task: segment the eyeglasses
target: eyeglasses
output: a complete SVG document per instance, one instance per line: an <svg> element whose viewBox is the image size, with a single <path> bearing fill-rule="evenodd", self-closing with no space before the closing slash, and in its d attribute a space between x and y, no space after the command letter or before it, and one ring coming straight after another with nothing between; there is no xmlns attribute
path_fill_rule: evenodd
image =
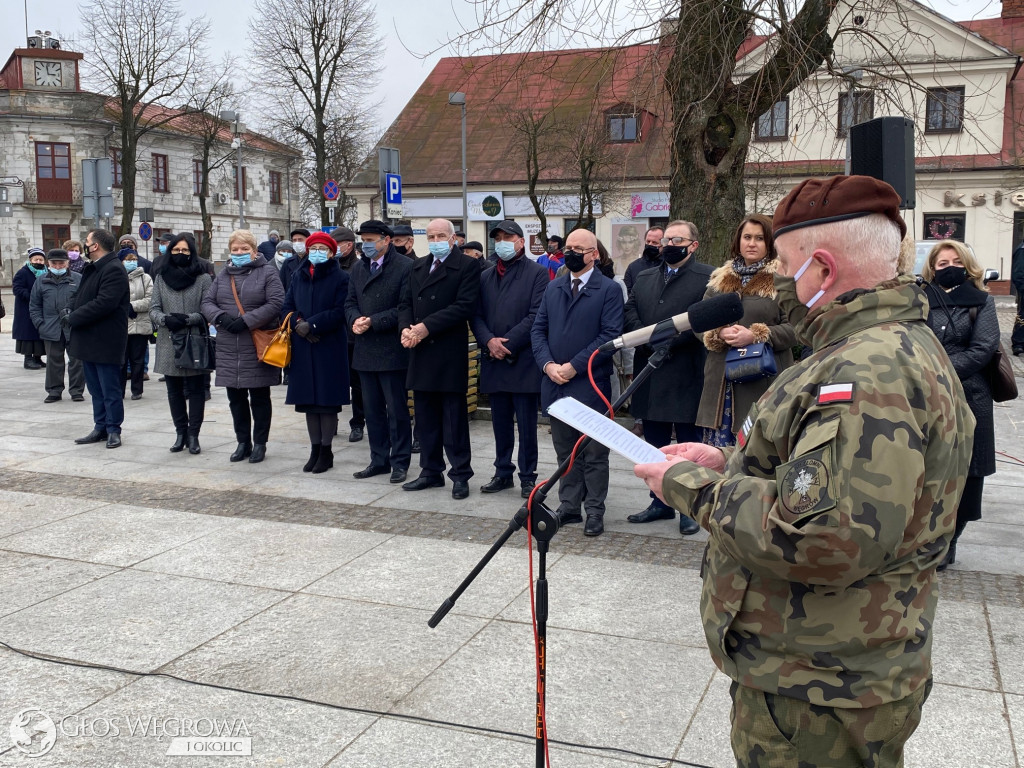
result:
<svg viewBox="0 0 1024 768"><path fill-rule="evenodd" d="M172 254L179 255L190 255L190 250L186 248L187 249L175 249L171 251Z"/></svg>
<svg viewBox="0 0 1024 768"><path fill-rule="evenodd" d="M325 246L314 246L309 249L309 253L328 253L331 251Z"/></svg>
<svg viewBox="0 0 1024 768"><path fill-rule="evenodd" d="M585 255L597 249L594 247L586 247L566 246L565 250L569 251L573 251Z"/></svg>
<svg viewBox="0 0 1024 768"><path fill-rule="evenodd" d="M693 239L681 237L674 237L670 238L662 238L660 242L662 246L672 245L675 246L681 246L685 243L683 242L690 243L696 242Z"/></svg>

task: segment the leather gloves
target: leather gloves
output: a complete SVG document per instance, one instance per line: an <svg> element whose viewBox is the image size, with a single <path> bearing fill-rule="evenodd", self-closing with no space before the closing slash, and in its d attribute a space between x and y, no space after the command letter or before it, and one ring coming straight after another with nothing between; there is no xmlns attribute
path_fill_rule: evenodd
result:
<svg viewBox="0 0 1024 768"><path fill-rule="evenodd" d="M178 314L167 314L164 318L164 322L167 328L172 332L177 332L185 329L187 325L186 321L182 319L185 316Z"/></svg>
<svg viewBox="0 0 1024 768"><path fill-rule="evenodd" d="M239 334L248 331L248 327L243 318L241 317L233 317L223 322L222 325L223 329L231 333Z"/></svg>

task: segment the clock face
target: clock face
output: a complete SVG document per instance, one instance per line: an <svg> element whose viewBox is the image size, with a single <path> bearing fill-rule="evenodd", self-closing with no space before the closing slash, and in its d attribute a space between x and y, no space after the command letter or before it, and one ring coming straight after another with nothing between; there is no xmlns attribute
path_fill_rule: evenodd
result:
<svg viewBox="0 0 1024 768"><path fill-rule="evenodd" d="M45 61L36 61L34 64L35 84L39 86L54 87L59 87L61 84L61 66L60 62Z"/></svg>

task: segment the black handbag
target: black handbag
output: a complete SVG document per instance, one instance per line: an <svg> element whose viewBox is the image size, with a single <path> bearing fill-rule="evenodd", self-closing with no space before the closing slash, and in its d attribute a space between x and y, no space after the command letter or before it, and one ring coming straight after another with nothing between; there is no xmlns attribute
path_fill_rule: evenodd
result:
<svg viewBox="0 0 1024 768"><path fill-rule="evenodd" d="M745 383L768 377L775 376L778 372L776 360L770 343L760 342L739 348L731 348L726 352L725 363L725 379L734 383Z"/></svg>
<svg viewBox="0 0 1024 768"><path fill-rule="evenodd" d="M211 371L215 369L215 342L204 329L191 327L172 333L172 342L174 349L174 365L183 369L201 371Z"/></svg>

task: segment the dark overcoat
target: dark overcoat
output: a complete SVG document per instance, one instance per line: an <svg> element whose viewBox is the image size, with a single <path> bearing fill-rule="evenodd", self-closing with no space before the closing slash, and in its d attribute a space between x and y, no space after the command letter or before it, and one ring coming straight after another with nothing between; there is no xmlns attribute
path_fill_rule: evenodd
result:
<svg viewBox="0 0 1024 768"><path fill-rule="evenodd" d="M927 323L946 351L962 383L967 403L976 419L972 457L968 473L971 477L984 477L996 472L993 403L991 388L984 370L998 347L1000 338L998 318L993 298L969 283L965 283L948 293L931 284L926 290L930 307ZM971 303L976 307L976 321L971 321Z"/></svg>
<svg viewBox="0 0 1024 768"><path fill-rule="evenodd" d="M32 291L37 279L36 275L26 263L23 267L16 272L12 280L12 291L14 295L14 318L12 326L12 338L18 341L37 341L41 338L30 317L30 303Z"/></svg>
<svg viewBox="0 0 1024 768"><path fill-rule="evenodd" d="M702 393L705 350L702 340L690 331L678 335L671 345L669 355L658 370L639 386L632 397L630 411L632 417L654 421L690 424L695 422ZM713 268L690 257L666 283L664 264L639 272L634 283L625 308L625 331L630 332L688 311L691 305L702 300ZM653 351L651 345L637 347L634 359L634 375L638 374L646 365Z"/></svg>
<svg viewBox="0 0 1024 768"><path fill-rule="evenodd" d="M127 272L116 254L111 253L87 265L82 273L82 279L71 305L72 311L69 317L71 329L68 348L69 355L84 362L123 365L128 333L128 309L130 301L130 292Z"/></svg>
<svg viewBox="0 0 1024 768"><path fill-rule="evenodd" d="M589 382L587 370L588 359L596 348L620 335L623 327L623 301L621 287L613 280L606 277L595 267L576 299L572 298L570 273L548 283L531 330L531 343L534 359L541 372L541 405L545 409L558 398L570 396L604 413L607 409ZM594 379L607 398L611 396L612 354L601 353L596 357L593 367ZM567 384L557 385L542 371L546 362L571 363L577 374Z"/></svg>
<svg viewBox="0 0 1024 768"><path fill-rule="evenodd" d="M545 291L550 281L548 271L524 255L508 267L504 277L499 277L497 268L483 270L480 275L480 297L477 311L471 322L472 330L482 351L481 360L480 391L484 393L504 392L519 393L540 393L541 380L532 353L530 332ZM509 339L503 345L511 351L512 364L508 359L496 360L487 355L487 342L496 337Z"/></svg>
<svg viewBox="0 0 1024 768"><path fill-rule="evenodd" d="M406 384L409 389L421 391L466 393L468 389L468 322L476 311L480 285L480 269L475 260L454 246L441 265L431 273L432 255L424 256L415 262L408 279L405 295L399 309L399 328L404 329L422 322L427 326L428 336L411 350Z"/></svg>
<svg viewBox="0 0 1024 768"><path fill-rule="evenodd" d="M408 287L408 281L414 262L391 247L385 254L380 270L371 276L370 261L364 257L359 259L349 271L350 282L345 307L347 327L349 331L357 317L368 317L371 321L371 328L362 334L351 334L354 341L353 368L358 371L405 371L409 364L409 351L401 345L398 315L399 305Z"/></svg>
<svg viewBox="0 0 1024 768"><path fill-rule="evenodd" d="M284 302L284 291L277 270L260 255L246 265L239 267L229 264L222 269L203 298L201 310L208 323L215 324L219 315L226 314L233 317L243 316L248 330L237 334L219 329L216 342L216 385L235 388L258 388L280 384L280 369L259 361L250 331L254 329L272 329L278 327L281 308ZM231 284L234 279L245 314L240 313L233 296Z"/></svg>
<svg viewBox="0 0 1024 768"><path fill-rule="evenodd" d="M311 276L308 263L293 275L281 312L282 318L293 312L290 322L292 329L299 320L305 320L311 327L310 333L318 338L318 342L311 342L294 332L291 337L292 350L286 403L296 405L341 406L350 402L349 385L348 348L344 312L344 306L348 293L349 275L341 269L336 258L330 258L325 262L315 266Z"/></svg>

